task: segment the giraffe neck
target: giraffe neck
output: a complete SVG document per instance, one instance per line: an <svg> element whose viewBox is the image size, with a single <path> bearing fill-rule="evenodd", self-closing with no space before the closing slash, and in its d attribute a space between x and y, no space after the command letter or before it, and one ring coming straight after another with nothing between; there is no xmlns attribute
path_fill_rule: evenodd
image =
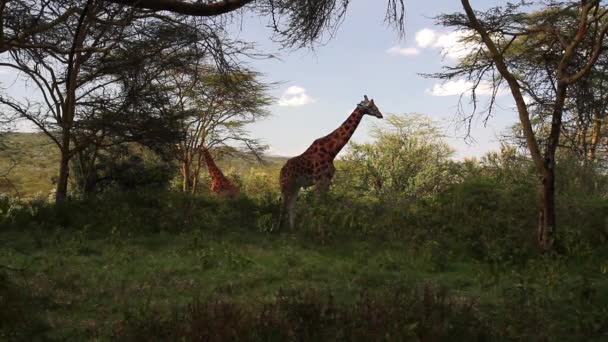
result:
<svg viewBox="0 0 608 342"><path fill-rule="evenodd" d="M208 168L209 174L213 180L222 180L226 179L225 177L214 161L209 152L207 148L203 148L202 153Z"/></svg>
<svg viewBox="0 0 608 342"><path fill-rule="evenodd" d="M331 145L329 152L332 157L335 157L347 143L350 139L364 116L364 112L361 108L357 107L351 114L337 129L330 133L330 137L333 143Z"/></svg>

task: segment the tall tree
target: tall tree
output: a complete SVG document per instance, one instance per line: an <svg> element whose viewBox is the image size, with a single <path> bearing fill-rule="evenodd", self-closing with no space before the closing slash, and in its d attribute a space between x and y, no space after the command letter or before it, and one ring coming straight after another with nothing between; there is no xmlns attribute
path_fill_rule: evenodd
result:
<svg viewBox="0 0 608 342"><path fill-rule="evenodd" d="M201 168L204 164L203 153L204 149L212 149L216 151L241 151L259 157L261 152L266 148L258 139L252 138L247 130L248 125L264 118L269 114L265 108L271 103L271 98L267 95L268 85L261 82L259 74L253 71L236 67L229 73L223 73L213 66L207 65L195 65L172 70L168 69L159 81L169 88L168 93L173 100L165 110L180 113L181 119L177 121L180 139L175 157L180 164L183 178L183 191L195 193L200 176Z"/></svg>
<svg viewBox="0 0 608 342"><path fill-rule="evenodd" d="M6 36L16 37L14 47L10 43L0 62L0 67L17 69L36 93L17 98L4 94L0 98L1 109L13 113L31 122L51 139L60 151L59 177L57 183L56 200L61 201L66 198L69 172L69 162L72 157L100 139L101 127L91 128L90 122L112 122L108 120L91 119L112 112L116 115L119 111L106 110L114 100L124 104L124 99L116 91L126 74L119 71L132 69L132 64L145 65L159 56L172 56L156 64L161 69L179 56L191 54L205 54L221 68L227 64L225 57L235 45L240 45L222 37L224 27L202 19L159 14L124 6L112 5L100 0L58 1L12 0L1 5L4 33L1 37L6 48ZM28 28L43 25L40 23L54 23L34 32ZM135 98L138 94L129 94L130 98Z"/></svg>
<svg viewBox="0 0 608 342"><path fill-rule="evenodd" d="M277 40L290 47L299 47L311 45L327 34L331 37L344 19L351 0L317 0L311 1L289 0L229 0L207 1L183 0L99 0L108 3L155 12L165 11L181 15L201 17L224 17L243 9L248 9L268 18ZM0 53L13 49L32 47L31 37L65 23L72 16L82 9L82 1L74 1L62 0L54 1L0 0ZM402 35L404 29L405 7L403 0L387 0L385 21ZM28 25L21 25L17 28L5 22L21 14L25 14L23 19ZM62 11L56 12L55 3L60 2L65 6ZM36 45L53 45L39 40ZM13 12L18 8L22 13ZM36 9L31 12L29 8Z"/></svg>
<svg viewBox="0 0 608 342"><path fill-rule="evenodd" d="M473 51L455 67L448 67L445 72L433 75L444 79L465 78L473 83L473 101L477 103L476 88L489 82L494 89L488 109L490 115L495 104L495 97L500 87L506 86L513 96L526 144L540 178L540 206L537 233L538 246L543 250L553 249L556 234L555 189L555 159L560 140L567 100L574 86L587 77L603 52L604 41L608 28L608 9L601 6L598 0L564 1L553 1L545 3L541 9L533 12L524 11L525 6L531 3L509 4L482 12L475 11L468 0L461 0L464 12L441 16L437 19L441 24L462 30L469 46L474 46ZM549 118L548 136L543 141L533 125L533 109L541 112Z"/></svg>
<svg viewBox="0 0 608 342"><path fill-rule="evenodd" d="M339 26L343 19L352 0L315 0L311 1L293 0L224 0L212 1L164 0L104 0L109 2L157 11L167 11L187 15L209 17L232 13L240 9L249 9L270 18L270 25L274 30L276 39L288 47L301 47L313 44L326 34L332 35ZM405 6L403 0L387 0L385 20L388 24L402 33L404 28Z"/></svg>

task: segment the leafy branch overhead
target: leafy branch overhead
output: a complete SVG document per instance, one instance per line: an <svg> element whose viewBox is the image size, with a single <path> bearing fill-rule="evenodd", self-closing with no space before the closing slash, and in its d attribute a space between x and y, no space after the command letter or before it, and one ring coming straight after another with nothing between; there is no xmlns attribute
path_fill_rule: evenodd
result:
<svg viewBox="0 0 608 342"><path fill-rule="evenodd" d="M207 17L233 13L240 9L253 11L259 14L270 18L270 25L275 33L274 39L287 47L299 48L312 45L321 40L326 35L333 36L343 20L352 0L314 0L310 1L292 0L232 0L197 2L184 0L179 1L171 0L103 0L109 2L157 11L166 11L186 15ZM403 0L387 0L385 22L403 35L405 16L405 5Z"/></svg>

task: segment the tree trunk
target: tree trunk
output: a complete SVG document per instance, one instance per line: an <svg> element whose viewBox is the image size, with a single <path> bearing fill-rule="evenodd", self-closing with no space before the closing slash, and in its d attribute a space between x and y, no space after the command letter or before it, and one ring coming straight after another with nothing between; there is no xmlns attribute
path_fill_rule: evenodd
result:
<svg viewBox="0 0 608 342"><path fill-rule="evenodd" d="M192 178L192 183L191 194L195 195L198 185L198 178L196 174L197 173L195 173Z"/></svg>
<svg viewBox="0 0 608 342"><path fill-rule="evenodd" d="M538 247L543 251L547 251L552 249L555 241L556 218L555 197L555 180L554 165L548 165L541 179L540 196L540 208L537 235L537 239Z"/></svg>
<svg viewBox="0 0 608 342"><path fill-rule="evenodd" d="M66 200L69 174L69 162L71 157L70 152L71 131L74 121L76 102L77 77L80 67L80 52L77 52L77 48L82 47L86 32L83 23L87 14L91 0L87 0L78 21L72 46L68 59L68 63L66 79L66 89L65 100L62 106L61 130L62 138L61 154L59 178L57 183L56 202L62 202Z"/></svg>
<svg viewBox="0 0 608 342"><path fill-rule="evenodd" d="M96 193L99 180L96 168L96 156L97 152L93 152L95 153L89 159L91 160L84 160L83 162L85 166L84 173L84 182L82 190L84 196L89 197Z"/></svg>
<svg viewBox="0 0 608 342"><path fill-rule="evenodd" d="M182 165L182 175L183 179L182 186L182 191L185 192L189 192L190 190L190 167L188 162L183 160Z"/></svg>
<svg viewBox="0 0 608 342"><path fill-rule="evenodd" d="M608 25L602 25L599 35L593 44L593 50L588 60L581 69L572 73L568 72L571 67L571 61L578 53L577 48L583 41L589 26L589 14L593 9L598 10L600 6L598 1L581 1L580 10L580 17L576 34L564 48L563 53L555 71L555 102L552 113L551 130L544 155L542 156L538 140L530 119L530 113L525 102L518 78L511 73L504 57L504 50L496 45L489 30L478 20L469 0L461 0L463 8L469 21L468 26L479 34L493 61L495 67L508 84L516 104L521 124L531 156L539 173L542 177L540 193L541 203L537 240L541 250L551 249L555 243L556 235L555 188L555 157L559 142L562 124L562 118L568 87L588 75L603 50L603 40L608 31ZM596 33L598 28L596 24Z"/></svg>
<svg viewBox="0 0 608 342"><path fill-rule="evenodd" d="M69 138L68 139L68 144L64 146L61 150L60 166L59 171L59 177L57 181L55 199L57 203L63 202L66 200L67 196L68 183L69 173ZM65 130L64 133L65 136Z"/></svg>
<svg viewBox="0 0 608 342"><path fill-rule="evenodd" d="M198 189L198 183L200 179L200 175L202 159L202 155L201 153L197 153L197 160L195 165L195 169L192 176L193 178L192 185L192 189L191 194L195 195Z"/></svg>

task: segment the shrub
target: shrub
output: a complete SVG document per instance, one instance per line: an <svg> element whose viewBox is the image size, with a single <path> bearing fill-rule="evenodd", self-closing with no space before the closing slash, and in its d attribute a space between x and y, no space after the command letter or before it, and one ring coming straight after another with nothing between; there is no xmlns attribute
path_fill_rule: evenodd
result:
<svg viewBox="0 0 608 342"><path fill-rule="evenodd" d="M196 301L185 308L175 310L168 315L153 309L147 309L139 313L129 313L114 329L114 339L129 341L163 341L167 340L210 341L240 340L247 341L286 341L387 340L421 340L438 341L487 339L492 333L479 316L475 302L459 297L449 295L445 289L429 284L425 284L413 289L391 289L380 295L362 293L355 304L337 304L330 292L296 289L280 290L272 300L255 305L241 304L220 300Z"/></svg>
<svg viewBox="0 0 608 342"><path fill-rule="evenodd" d="M41 312L36 309L41 307L33 297L26 293L12 282L6 273L0 270L0 340L5 341L21 341L44 340L48 338L47 334L51 329L42 318Z"/></svg>

